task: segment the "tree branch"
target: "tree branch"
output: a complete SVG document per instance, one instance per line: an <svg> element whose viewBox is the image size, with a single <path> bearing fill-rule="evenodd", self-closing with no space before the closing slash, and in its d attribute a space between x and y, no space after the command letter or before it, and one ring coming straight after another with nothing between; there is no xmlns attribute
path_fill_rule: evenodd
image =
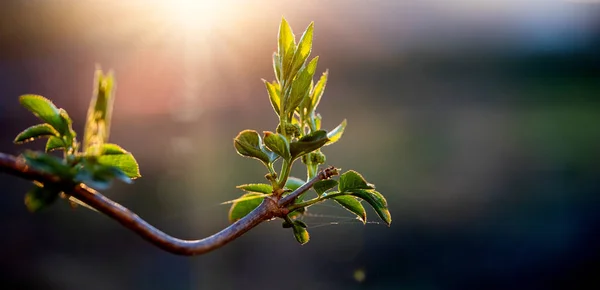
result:
<svg viewBox="0 0 600 290"><path fill-rule="evenodd" d="M327 179L338 174L338 172L336 168L332 166L324 169L318 172L315 177L311 179L296 190L280 199L278 203L279 207L284 207L292 203L299 196L303 193L307 191L311 188L319 181Z"/></svg>
<svg viewBox="0 0 600 290"><path fill-rule="evenodd" d="M243 218L235 222L219 232L203 239L197 240L184 240L173 237L157 229L128 209L104 196L93 189L81 184L75 184L70 181L65 181L55 176L28 166L22 158L0 153L0 171L9 174L26 179L43 183L51 183L59 185L65 193L79 200L100 212L114 219L143 238L162 249L169 252L180 255L200 255L216 249L239 237L262 222L277 217L283 217L287 211L286 206L293 202L297 197L308 190L317 182L337 174L337 170L333 166L322 170L312 179L293 192L278 200L270 197L265 198L259 206Z"/></svg>

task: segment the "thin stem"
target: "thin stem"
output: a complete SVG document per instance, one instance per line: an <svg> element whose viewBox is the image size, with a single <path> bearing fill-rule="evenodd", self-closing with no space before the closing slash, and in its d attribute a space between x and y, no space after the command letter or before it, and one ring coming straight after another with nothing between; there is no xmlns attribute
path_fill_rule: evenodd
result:
<svg viewBox="0 0 600 290"><path fill-rule="evenodd" d="M276 174L275 170L273 166L273 163L269 163L267 167L270 174L272 175L276 175Z"/></svg>
<svg viewBox="0 0 600 290"><path fill-rule="evenodd" d="M64 181L57 176L40 171L27 165L22 158L0 153L0 171L9 174L26 179L43 183L51 183L61 188L68 195L77 199L98 211L112 218L153 244L166 251L181 255L200 255L219 248L242 235L259 224L275 217L284 217L288 212L286 207L300 195L308 190L317 182L337 174L337 170L332 167L322 170L315 177L299 188L285 197L278 200L266 197L261 204L249 214L217 233L201 240L184 240L173 237L157 229L128 209L104 196L98 192L82 184L74 184L70 181Z"/></svg>
<svg viewBox="0 0 600 290"><path fill-rule="evenodd" d="M313 178L317 174L318 166L311 163L310 159L308 159L306 164L307 170L307 179L309 180Z"/></svg>
<svg viewBox="0 0 600 290"><path fill-rule="evenodd" d="M313 205L334 197L339 196L345 195L347 193L343 193L337 192L330 194L326 195L322 195L316 198L300 203L289 206L288 209L291 212L295 210Z"/></svg>
<svg viewBox="0 0 600 290"><path fill-rule="evenodd" d="M290 173L291 172L292 162L290 162L284 159L282 163L282 165L281 172L279 176L279 180L278 184L279 188L284 188Z"/></svg>
<svg viewBox="0 0 600 290"><path fill-rule="evenodd" d="M332 166L320 171L319 171L317 175L313 178L308 181L293 192L285 196L279 200L278 205L282 207L286 206L294 202L297 197L308 190L313 187L316 182L323 180L328 179L332 176L337 175L338 173L337 169Z"/></svg>
<svg viewBox="0 0 600 290"><path fill-rule="evenodd" d="M320 197L319 197L301 203L295 204L292 205L288 207L288 210L291 212L301 208L307 207L320 202L326 200Z"/></svg>

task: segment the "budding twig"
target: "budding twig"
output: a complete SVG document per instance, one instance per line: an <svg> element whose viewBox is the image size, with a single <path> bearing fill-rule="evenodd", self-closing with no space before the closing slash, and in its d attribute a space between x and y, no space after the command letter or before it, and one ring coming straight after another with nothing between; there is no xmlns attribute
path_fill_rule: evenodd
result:
<svg viewBox="0 0 600 290"><path fill-rule="evenodd" d="M282 209L291 203L300 195L308 190L317 182L337 174L337 170L333 166L322 170L314 177L296 190L282 198L274 206L271 199L267 198L255 209L246 216L230 225L219 232L200 240L185 240L173 237L159 230L125 207L104 196L93 189L82 184L74 184L70 181L62 180L58 177L41 171L29 166L20 158L0 152L0 171L9 174L29 180L58 185L66 194L72 196L93 208L117 221L143 238L158 247L174 254L191 256L203 254L219 248L236 239L259 224L279 215Z"/></svg>

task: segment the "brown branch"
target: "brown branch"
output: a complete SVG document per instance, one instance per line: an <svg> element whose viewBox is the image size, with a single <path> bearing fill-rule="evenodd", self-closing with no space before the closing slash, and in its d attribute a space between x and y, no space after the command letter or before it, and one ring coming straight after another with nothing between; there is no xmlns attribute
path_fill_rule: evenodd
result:
<svg viewBox="0 0 600 290"><path fill-rule="evenodd" d="M311 188L319 181L327 179L338 174L338 172L336 168L332 166L324 169L318 172L316 176L304 184L296 190L280 199L278 203L279 207L284 207L293 203L294 200L303 193L307 191Z"/></svg>
<svg viewBox="0 0 600 290"><path fill-rule="evenodd" d="M61 180L56 176L37 170L29 166L20 158L2 153L0 153L0 171L9 174L30 180L34 180L43 183L51 183L59 185L65 193L81 201L100 212L114 219L143 238L164 250L178 255L200 255L216 249L239 237L262 222L277 217L282 217L287 211L286 206L293 202L299 195L307 191L317 182L337 174L336 168L330 167L320 171L315 177L293 192L279 200L268 197L254 210L243 218L230 225L216 234L200 240L184 240L173 237L157 229L128 209L104 196L95 190L84 185Z"/></svg>

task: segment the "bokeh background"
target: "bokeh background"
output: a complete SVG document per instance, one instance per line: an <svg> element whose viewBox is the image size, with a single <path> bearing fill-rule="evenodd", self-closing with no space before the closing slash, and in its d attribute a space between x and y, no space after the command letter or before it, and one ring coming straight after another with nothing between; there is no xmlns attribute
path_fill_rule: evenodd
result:
<svg viewBox="0 0 600 290"><path fill-rule="evenodd" d="M329 68L330 78L320 109L327 129L348 118L347 130L340 143L324 149L329 164L359 171L388 198L393 219L391 228L382 225L371 210L365 227L348 213L326 205L313 207L306 218L312 241L301 247L277 221L265 223L220 250L198 257L179 257L159 250L105 216L61 203L37 214L29 214L22 203L29 182L0 174L2 201L0 205L0 289L570 289L599 287L600 259L600 2L591 0L487 1L466 0L312 1L197 1L190 7L175 1L3 1L0 5L0 152L18 154L26 148L43 149L43 142L17 147L10 142L16 134L37 120L17 104L19 94L34 93L49 97L73 116L76 130L81 132L91 93L95 64L115 71L118 83L111 139L137 155L143 176L132 186L117 184L105 193L168 233L181 238L202 238L226 226L228 207L219 204L242 194L233 186L263 180L264 171L259 163L236 155L231 140L241 129L274 130L278 120L270 106L261 78L274 80L271 63L280 18L286 16L298 36L312 20L316 25L313 54L321 56L317 74ZM302 178L305 174L298 165L293 174Z"/></svg>

